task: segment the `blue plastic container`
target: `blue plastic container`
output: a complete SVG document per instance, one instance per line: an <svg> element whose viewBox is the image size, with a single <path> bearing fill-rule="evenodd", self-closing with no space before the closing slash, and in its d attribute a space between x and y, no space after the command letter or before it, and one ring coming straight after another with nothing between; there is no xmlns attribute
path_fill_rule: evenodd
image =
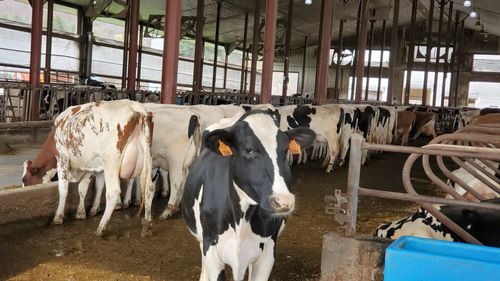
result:
<svg viewBox="0 0 500 281"><path fill-rule="evenodd" d="M414 237L400 237L389 246L386 251L385 258L384 281L445 281L449 280L458 281L462 280L475 281L496 281L500 280L500 248L489 247L469 244Z"/></svg>

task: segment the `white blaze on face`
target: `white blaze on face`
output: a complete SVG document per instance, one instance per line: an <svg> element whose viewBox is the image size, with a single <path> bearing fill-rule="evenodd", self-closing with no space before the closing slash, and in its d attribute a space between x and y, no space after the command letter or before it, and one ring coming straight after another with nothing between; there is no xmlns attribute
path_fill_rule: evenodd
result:
<svg viewBox="0 0 500 281"><path fill-rule="evenodd" d="M294 196L289 191L284 179L279 171L277 150L278 146L277 140L278 128L275 124L271 116L264 114L252 114L247 117L243 121L247 122L255 135L259 139L263 146L266 152L269 156L272 162L274 171L274 181L272 187L273 194L280 194ZM270 123L273 126L269 126Z"/></svg>
<svg viewBox="0 0 500 281"><path fill-rule="evenodd" d="M23 171L21 179L22 177L22 179L26 176L28 167L28 161L30 160L26 160L23 164ZM22 187L26 186L25 185L23 181L22 183Z"/></svg>

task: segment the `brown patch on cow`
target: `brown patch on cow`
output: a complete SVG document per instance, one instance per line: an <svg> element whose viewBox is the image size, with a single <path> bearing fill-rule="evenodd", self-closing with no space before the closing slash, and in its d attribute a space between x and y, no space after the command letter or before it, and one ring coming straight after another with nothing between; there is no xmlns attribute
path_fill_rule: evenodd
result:
<svg viewBox="0 0 500 281"><path fill-rule="evenodd" d="M154 130L153 113L149 111L146 117L146 121L145 122L149 129L149 133L148 144L150 147L152 144L152 142Z"/></svg>
<svg viewBox="0 0 500 281"><path fill-rule="evenodd" d="M72 115L74 115L79 112L81 107L79 106L75 106L71 109Z"/></svg>
<svg viewBox="0 0 500 281"><path fill-rule="evenodd" d="M120 124L117 124L118 140L117 145L116 145L119 151L122 152L130 136L140 121L141 116L140 113L135 112L131 118L129 119L127 123L122 130Z"/></svg>

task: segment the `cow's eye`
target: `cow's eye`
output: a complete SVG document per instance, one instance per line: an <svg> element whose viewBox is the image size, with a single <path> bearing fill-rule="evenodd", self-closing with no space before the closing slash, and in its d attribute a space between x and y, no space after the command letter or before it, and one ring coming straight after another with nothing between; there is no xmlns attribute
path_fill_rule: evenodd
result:
<svg viewBox="0 0 500 281"><path fill-rule="evenodd" d="M245 153L248 154L252 154L253 152L252 148L247 148L249 147L245 148Z"/></svg>

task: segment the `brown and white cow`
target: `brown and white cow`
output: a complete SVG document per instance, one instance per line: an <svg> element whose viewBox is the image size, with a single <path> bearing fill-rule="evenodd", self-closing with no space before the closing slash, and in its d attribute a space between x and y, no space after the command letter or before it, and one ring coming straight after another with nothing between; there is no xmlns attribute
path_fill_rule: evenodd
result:
<svg viewBox="0 0 500 281"><path fill-rule="evenodd" d="M397 139L401 141L401 145L407 145L408 140L410 132L414 126L416 121L416 117L415 112L409 111L398 111L397 124Z"/></svg>
<svg viewBox="0 0 500 281"><path fill-rule="evenodd" d="M500 125L500 113L494 113L485 115L479 116L477 116L473 117L469 125Z"/></svg>
<svg viewBox="0 0 500 281"><path fill-rule="evenodd" d="M437 135L435 129L435 127L437 119L437 114L433 112L425 112L415 111L416 121L415 125L416 131L413 138L414 140L421 134L423 134L427 136L431 136L436 137Z"/></svg>
<svg viewBox="0 0 500 281"><path fill-rule="evenodd" d="M142 188L145 194L145 226L149 226L151 221L151 207L154 190L151 180L152 159L151 146L153 131L152 115L139 103L127 100L120 100L107 102L93 103L70 107L56 118L54 136L57 152L56 156L59 192L59 202L53 222L60 225L63 221L65 204L69 182L79 182L79 191L86 194L91 174L103 172L106 185L106 208L96 233L101 236L107 227L114 208L120 197L120 179L130 180L140 175Z"/></svg>

